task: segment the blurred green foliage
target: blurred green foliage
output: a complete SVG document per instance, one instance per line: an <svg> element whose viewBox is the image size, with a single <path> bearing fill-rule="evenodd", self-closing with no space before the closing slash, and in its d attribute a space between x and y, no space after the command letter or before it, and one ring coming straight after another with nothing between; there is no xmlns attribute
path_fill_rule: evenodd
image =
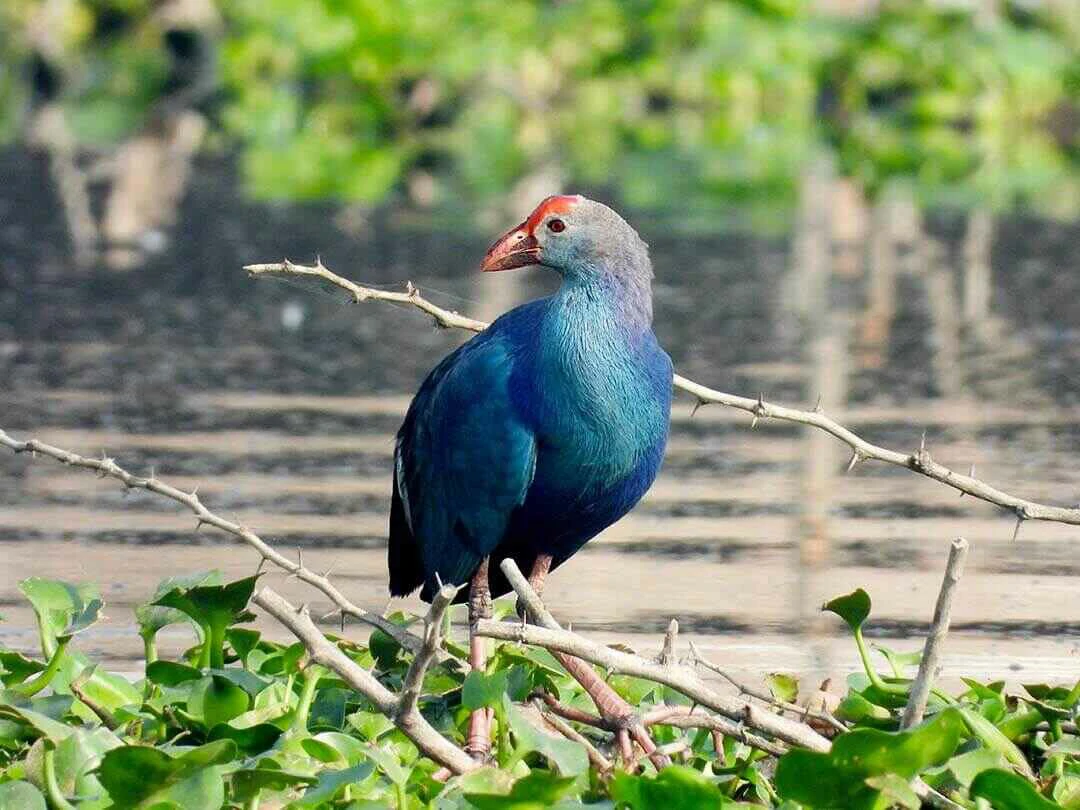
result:
<svg viewBox="0 0 1080 810"><path fill-rule="evenodd" d="M258 198L336 198L373 203L402 188L428 200L488 197L537 172L613 190L634 206L711 210L717 201L782 206L792 202L800 173L810 158L834 150L842 168L874 190L896 176L912 178L926 199L1001 207L1024 201L1065 215L1080 209L1077 175L1080 138L1080 12L1067 0L1005 0L988 20L938 0L887 0L872 17L827 17L802 0L566 0L557 3L514 0L222 0L206 15L176 13L188 0L158 4L143 0L8 0L0 11L0 139L16 138L44 93L61 106L77 143L92 147L112 143L140 129L185 80L202 87L189 97L217 123L215 141L223 149L237 148L249 191ZM194 58L185 38L203 43Z"/></svg>

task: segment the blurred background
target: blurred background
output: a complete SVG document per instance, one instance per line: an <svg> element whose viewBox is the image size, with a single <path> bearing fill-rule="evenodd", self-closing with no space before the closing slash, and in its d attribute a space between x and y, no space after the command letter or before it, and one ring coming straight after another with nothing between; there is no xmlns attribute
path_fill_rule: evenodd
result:
<svg viewBox="0 0 1080 810"><path fill-rule="evenodd" d="M245 277L243 263L316 257L359 282L396 287L411 279L436 303L487 319L554 286L537 270L481 278L476 268L487 244L549 192L582 192L616 206L650 243L656 269L656 330L683 375L728 391L825 410L875 442L910 451L925 437L934 458L1028 498L1075 506L1080 495L1080 6L1073 0L631 0L394 0L6 0L0 7L0 427L91 455L106 451L129 469L198 489L205 503L324 570L359 604L385 605L385 539L393 433L422 375L466 335L437 330L419 313L371 303L358 310L330 290ZM839 673L854 663L852 645L818 609L823 600L861 585L876 601L868 636L904 649L920 647L951 538L964 534L974 546L955 608L946 672L1030 680L1074 677L1080 660L1080 531L1029 521L1013 541L1013 516L899 469L863 464L845 476L846 452L823 433L766 422L751 432L747 415L678 401L664 473L644 503L550 580L550 606L578 629L650 649L673 614L713 659L737 670ZM171 504L50 464L0 457L0 640L19 649L36 643L16 582L30 574L100 582L113 620L85 637L116 668L140 654L130 611L164 575L210 568L250 574L256 556L225 537L201 532Z"/></svg>

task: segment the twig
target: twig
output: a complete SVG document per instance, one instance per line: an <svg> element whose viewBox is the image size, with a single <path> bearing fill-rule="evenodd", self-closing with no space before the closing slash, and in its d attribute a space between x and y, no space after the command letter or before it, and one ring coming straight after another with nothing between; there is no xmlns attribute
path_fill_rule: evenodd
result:
<svg viewBox="0 0 1080 810"><path fill-rule="evenodd" d="M265 610L294 634L304 645L313 661L333 671L351 687L369 700L379 712L389 718L421 750L433 760L457 773L464 773L480 766L467 753L453 744L434 729L417 709L415 699L406 695L396 696L365 669L348 657L318 629L304 608L298 610L271 589L264 587L255 594L252 601Z"/></svg>
<svg viewBox="0 0 1080 810"><path fill-rule="evenodd" d="M613 672L644 678L669 686L702 705L749 727L790 744L818 751L829 751L830 742L808 726L765 710L755 704L720 693L704 682L694 670L681 665L667 666L595 643L577 634L562 629L546 609L512 560L506 558L500 566L514 590L540 626L485 620L478 623L476 634L492 638L543 647L553 652L560 652L593 663Z"/></svg>
<svg viewBox="0 0 1080 810"><path fill-rule="evenodd" d="M937 674L940 655L949 627L953 597L961 576L969 547L968 541L961 537L952 542L944 576L935 607L931 628L926 640L923 653L915 680L912 685L908 701L900 725L900 729L907 729L921 722L925 711L932 683Z"/></svg>
<svg viewBox="0 0 1080 810"><path fill-rule="evenodd" d="M600 717L562 703L552 695L542 690L537 689L529 697L535 701L542 701L551 712L565 719L609 731L615 731L619 728Z"/></svg>
<svg viewBox="0 0 1080 810"><path fill-rule="evenodd" d="M424 631L423 644L420 650L416 652L403 681L400 699L399 713L406 713L416 711L424 680L427 670L441 648L442 640L443 619L460 588L444 584L434 598L424 622Z"/></svg>
<svg viewBox="0 0 1080 810"><path fill-rule="evenodd" d="M255 549L261 557L318 589L333 601L341 611L381 630L411 652L418 652L424 644L420 638L382 617L353 604L327 579L291 560L273 548L253 531L238 523L224 519L204 506L196 492L185 492L158 479L152 474L148 477L139 477L122 468L111 457L90 458L47 444L36 439L16 440L0 428L0 446L8 447L16 453L29 453L33 456L43 455L69 466L83 468L97 472L100 477L117 479L128 489L142 489L171 499L187 507L196 515L196 528L205 524L217 528L242 540Z"/></svg>
<svg viewBox="0 0 1080 810"><path fill-rule="evenodd" d="M859 462L874 460L904 468L951 487L962 493L1011 510L1019 520L1042 520L1080 526L1080 509L1049 505L1021 498L1000 490L969 474L965 475L934 461L924 445L912 453L899 452L871 443L817 409L809 411L769 403L761 396L751 398L720 392L677 374L673 378L674 386L695 397L695 408L705 404L719 404L750 413L754 419L771 419L812 426L822 430L849 446L852 451L852 467ZM411 305L430 315L439 326L479 332L486 328L486 323L440 307L427 300L409 283L405 292L392 292L364 286L331 272L320 262L314 266L300 265L287 261L247 265L244 269L254 276L290 275L320 278L349 292L355 302L386 301Z"/></svg>
<svg viewBox="0 0 1080 810"><path fill-rule="evenodd" d="M752 747L777 756L781 755L789 749L785 746L747 731L744 725L721 716L694 711L695 707L679 706L658 707L642 717L645 726L664 725L679 728L705 728L738 740Z"/></svg>
<svg viewBox="0 0 1080 810"><path fill-rule="evenodd" d="M658 661L661 665L668 666L673 666L678 663L676 648L679 629L678 619L672 618L666 631L661 652Z"/></svg>
<svg viewBox="0 0 1080 810"><path fill-rule="evenodd" d="M829 712L813 710L807 707L781 700L766 692L744 684L734 678L721 668L703 657L694 644L690 641L690 647L694 662L719 675L725 679L742 693L755 698L775 707L798 715L803 719L812 718L829 725L841 733L849 730L846 725Z"/></svg>
<svg viewBox="0 0 1080 810"><path fill-rule="evenodd" d="M610 773L614 767L613 763L601 752L594 746L592 742L554 712L545 711L543 703L538 697L533 699L533 703L542 719L554 729L567 738L582 745L585 749L590 760L601 773Z"/></svg>

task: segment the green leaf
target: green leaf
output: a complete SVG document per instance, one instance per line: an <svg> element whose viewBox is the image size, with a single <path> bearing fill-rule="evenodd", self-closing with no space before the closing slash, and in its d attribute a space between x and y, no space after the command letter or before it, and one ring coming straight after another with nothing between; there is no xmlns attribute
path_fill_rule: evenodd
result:
<svg viewBox="0 0 1080 810"><path fill-rule="evenodd" d="M260 767L253 769L233 772L229 777L232 788L233 799L240 802L245 802L258 792L262 790L283 791L291 787L302 784L313 784L317 780L313 777L290 772L274 768Z"/></svg>
<svg viewBox="0 0 1080 810"><path fill-rule="evenodd" d="M374 762L382 773L396 785L405 786L413 769L403 767L397 754L393 752L372 744L367 744L364 748L366 756Z"/></svg>
<svg viewBox="0 0 1080 810"><path fill-rule="evenodd" d="M822 610L834 613L844 620L852 631L858 630L869 616L871 609L871 600L866 591L860 588L847 595L834 598L825 604Z"/></svg>
<svg viewBox="0 0 1080 810"><path fill-rule="evenodd" d="M306 791L301 798L289 804L290 810L306 810L328 806L343 789L350 785L359 783L368 778L374 773L374 767L372 763L367 762L341 770L324 771L319 774L317 782Z"/></svg>
<svg viewBox="0 0 1080 810"><path fill-rule="evenodd" d="M869 777L865 780L868 786L878 791L880 797L887 802L888 807L900 806L912 810L920 810L922 803L908 782L895 774L888 773L877 776Z"/></svg>
<svg viewBox="0 0 1080 810"><path fill-rule="evenodd" d="M880 644L874 644L872 646L885 657L895 677L899 678L904 676L904 670L907 668L917 668L922 658L923 650L918 650L907 652L899 652Z"/></svg>
<svg viewBox="0 0 1080 810"><path fill-rule="evenodd" d="M587 773L589 765L587 754L583 746L573 741L548 735L535 728L505 694L503 710L510 729L514 736L518 750L534 751L546 757L562 776L574 777Z"/></svg>
<svg viewBox="0 0 1080 810"><path fill-rule="evenodd" d="M471 711L481 708L493 708L501 704L507 689L509 670L503 670L490 675L474 670L469 673L463 684L461 701L464 708Z"/></svg>
<svg viewBox="0 0 1080 810"><path fill-rule="evenodd" d="M34 608L38 620L43 654L47 658L52 656L60 637L85 629L98 619L103 605L97 586L87 584L75 585L62 581L31 577L20 582L19 587Z"/></svg>
<svg viewBox="0 0 1080 810"><path fill-rule="evenodd" d="M140 634L145 638L152 638L158 631L166 626L194 620L184 612L175 608L157 605L155 602L169 592L176 589L188 589L200 586L220 585L223 581L222 572L215 570L165 578L158 585L150 601L136 607L135 612Z"/></svg>
<svg viewBox="0 0 1080 810"><path fill-rule="evenodd" d="M976 776L971 785L970 793L973 798L983 798L990 802L994 810L1058 810L1059 805L1041 796L1029 782L1011 771L1000 769L991 769L982 772Z"/></svg>
<svg viewBox="0 0 1080 810"><path fill-rule="evenodd" d="M209 729L221 723L226 723L249 709L249 697L247 693L228 679L217 674L201 679L192 689L187 701L187 711L203 723Z"/></svg>
<svg viewBox="0 0 1080 810"><path fill-rule="evenodd" d="M697 770L681 765L672 765L653 777L632 775L620 772L615 775L611 789L611 796L618 804L627 806L632 810L654 810L659 807L665 810L723 810L726 803L725 797L715 785Z"/></svg>
<svg viewBox="0 0 1080 810"><path fill-rule="evenodd" d="M197 680L203 677L202 671L178 662L159 660L147 665L145 670L146 678L153 683L164 686L174 687L186 682Z"/></svg>
<svg viewBox="0 0 1080 810"><path fill-rule="evenodd" d="M251 652L256 648L261 637L261 632L244 628L234 627L228 629L226 633L226 639L240 661L244 666L248 666L247 659Z"/></svg>
<svg viewBox="0 0 1080 810"><path fill-rule="evenodd" d="M312 737L302 739L300 743L303 750L316 759L325 763L352 766L357 764L363 760L367 754L366 746L354 737L338 732L323 732Z"/></svg>
<svg viewBox="0 0 1080 810"><path fill-rule="evenodd" d="M795 703L798 697L798 681L796 677L792 675L783 673L771 673L766 676L766 682L774 698L778 700L790 703Z"/></svg>
<svg viewBox="0 0 1080 810"><path fill-rule="evenodd" d="M1010 765L1030 780L1034 781L1034 774L1023 753L1000 729L987 719L977 712L967 707L961 707L959 710L970 732L986 746L1000 753Z"/></svg>
<svg viewBox="0 0 1080 810"><path fill-rule="evenodd" d="M827 754L798 749L790 751L779 760L775 780L776 789L781 796L809 806L823 808L841 806L855 810L875 807L882 790L866 782L868 778L891 773L908 780L927 767L947 761L959 743L965 725L957 710L947 708L911 731L897 733L861 728L838 736Z"/></svg>
<svg viewBox="0 0 1080 810"><path fill-rule="evenodd" d="M123 742L111 731L103 727L92 729L74 728L73 733L56 745L54 760L56 778L63 794L84 797L102 796L104 791L94 772L103 756L107 751L123 746Z"/></svg>
<svg viewBox="0 0 1080 810"><path fill-rule="evenodd" d="M243 728L236 728L226 723L219 723L212 728L208 736L208 741L215 741L225 739L233 741L241 752L247 755L254 755L262 753L272 748L283 733L282 729L270 723L260 723Z"/></svg>
<svg viewBox="0 0 1080 810"><path fill-rule="evenodd" d="M131 745L113 749L105 754L98 769L98 778L116 805L125 808L141 808L167 802L188 810L214 810L224 802L224 788L220 768L214 767L235 758L236 746L231 741L223 740L190 750L180 757L173 757L163 751L145 746Z"/></svg>
<svg viewBox="0 0 1080 810"><path fill-rule="evenodd" d="M31 676L45 669L45 665L35 660L29 658L17 652L6 650L0 650L0 681L6 688L22 682Z"/></svg>
<svg viewBox="0 0 1080 810"><path fill-rule="evenodd" d="M190 588L176 587L154 600L153 605L179 610L192 618L204 631L202 663L211 667L222 668L224 664L223 650L226 630L230 625L253 620L255 615L246 609L258 578L253 576L224 585L202 585Z"/></svg>
<svg viewBox="0 0 1080 810"><path fill-rule="evenodd" d="M38 789L26 781L11 781L0 783L0 808L9 808L13 810L46 810L47 806L44 797Z"/></svg>
<svg viewBox="0 0 1080 810"><path fill-rule="evenodd" d="M465 798L479 810L547 810L574 790L576 780L572 778L560 778L549 772L541 771L535 771L515 781L509 792L505 794L466 793Z"/></svg>

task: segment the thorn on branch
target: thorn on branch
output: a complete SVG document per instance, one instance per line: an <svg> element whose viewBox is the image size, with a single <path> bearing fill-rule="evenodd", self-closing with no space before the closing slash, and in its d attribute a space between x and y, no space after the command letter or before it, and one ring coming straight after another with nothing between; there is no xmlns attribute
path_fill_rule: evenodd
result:
<svg viewBox="0 0 1080 810"><path fill-rule="evenodd" d="M1017 541L1020 529L1022 524L1026 518L1025 511L1023 507L1016 509L1017 515L1017 519L1012 537L1013 542Z"/></svg>
<svg viewBox="0 0 1080 810"><path fill-rule="evenodd" d="M862 454L857 450L853 450L852 455L846 468L845 473L850 473L856 466L859 463L863 460Z"/></svg>
<svg viewBox="0 0 1080 810"><path fill-rule="evenodd" d="M700 397L698 397L692 409L691 418L695 416L699 409L708 404L708 401Z"/></svg>
<svg viewBox="0 0 1080 810"><path fill-rule="evenodd" d="M823 414L824 410L822 402L822 396L820 393L817 398L816 403L812 411L817 414Z"/></svg>

